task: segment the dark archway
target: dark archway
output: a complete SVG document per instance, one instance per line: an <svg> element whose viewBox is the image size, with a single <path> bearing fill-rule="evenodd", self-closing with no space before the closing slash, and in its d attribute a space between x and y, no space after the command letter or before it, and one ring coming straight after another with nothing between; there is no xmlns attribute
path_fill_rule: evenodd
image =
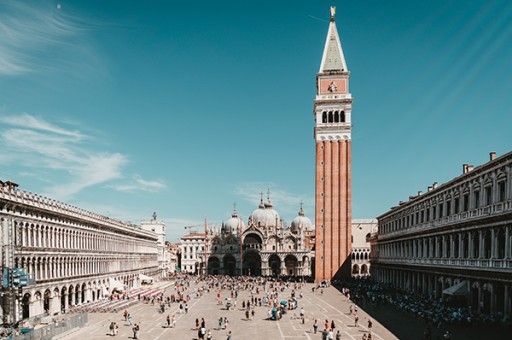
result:
<svg viewBox="0 0 512 340"><path fill-rule="evenodd" d="M88 302L90 301L86 301L85 298L87 287L85 283L83 283L81 289L81 299L82 303Z"/></svg>
<svg viewBox="0 0 512 340"><path fill-rule="evenodd" d="M213 257L213 256L208 259L208 273L211 275L216 275L220 274L220 261L217 257Z"/></svg>
<svg viewBox="0 0 512 340"><path fill-rule="evenodd" d="M363 264L361 267L361 274L363 275L367 275L368 273L368 268L366 264Z"/></svg>
<svg viewBox="0 0 512 340"><path fill-rule="evenodd" d="M261 275L261 258L258 252L254 251L250 251L243 255L243 274L246 275L250 275L257 276Z"/></svg>
<svg viewBox="0 0 512 340"><path fill-rule="evenodd" d="M67 292L66 287L63 287L61 291L61 311L64 312L67 310L65 308L66 304L66 298Z"/></svg>
<svg viewBox="0 0 512 340"><path fill-rule="evenodd" d="M22 299L22 317L23 319L31 317L30 316L30 310L29 306L30 306L31 295L29 293L25 293Z"/></svg>
<svg viewBox="0 0 512 340"><path fill-rule="evenodd" d="M261 238L258 234L252 233L245 235L245 237L243 243L243 249L256 249L261 250L263 242Z"/></svg>
<svg viewBox="0 0 512 340"><path fill-rule="evenodd" d="M73 306L74 292L74 288L73 286L69 286L68 293L68 305L69 307Z"/></svg>
<svg viewBox="0 0 512 340"><path fill-rule="evenodd" d="M45 312L48 313L50 308L51 291L48 289L44 292L43 301L43 307Z"/></svg>
<svg viewBox="0 0 512 340"><path fill-rule="evenodd" d="M294 276L297 275L297 270L298 262L297 258L293 255L287 255L285 258L286 275L290 275Z"/></svg>
<svg viewBox="0 0 512 340"><path fill-rule="evenodd" d="M281 259L276 255L274 254L269 257L269 266L271 269L272 275L276 276L281 274L281 269L280 271L281 265Z"/></svg>
<svg viewBox="0 0 512 340"><path fill-rule="evenodd" d="M80 286L78 283L75 288L75 305L78 305L80 300L79 298L80 296Z"/></svg>
<svg viewBox="0 0 512 340"><path fill-rule="evenodd" d="M352 275L359 275L359 266L356 264L354 264L352 268Z"/></svg>
<svg viewBox="0 0 512 340"><path fill-rule="evenodd" d="M223 260L224 268L224 273L231 276L236 275L236 260L234 256L229 254L227 255L225 255Z"/></svg>

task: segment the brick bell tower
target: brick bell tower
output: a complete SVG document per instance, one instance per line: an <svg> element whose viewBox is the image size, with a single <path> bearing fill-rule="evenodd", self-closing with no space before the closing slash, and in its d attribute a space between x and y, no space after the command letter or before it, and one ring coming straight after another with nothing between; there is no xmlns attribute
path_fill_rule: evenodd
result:
<svg viewBox="0 0 512 340"><path fill-rule="evenodd" d="M335 22L335 7L331 7L331 14L328 32L319 72L316 77L316 85L317 91L314 106L315 123L314 136L316 144L316 167L315 226L316 230L315 255L315 281L330 280L334 278L350 278L350 256L352 249L351 238L352 234L351 229L351 132L352 128L351 121L352 97L349 91L349 74Z"/></svg>

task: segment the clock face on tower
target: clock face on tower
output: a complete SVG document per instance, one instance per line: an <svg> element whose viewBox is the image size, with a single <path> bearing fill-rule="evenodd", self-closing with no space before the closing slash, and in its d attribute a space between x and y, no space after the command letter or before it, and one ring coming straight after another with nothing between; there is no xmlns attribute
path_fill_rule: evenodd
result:
<svg viewBox="0 0 512 340"><path fill-rule="evenodd" d="M321 79L320 82L320 94L343 94L347 93L347 79L343 78L330 78L326 79Z"/></svg>

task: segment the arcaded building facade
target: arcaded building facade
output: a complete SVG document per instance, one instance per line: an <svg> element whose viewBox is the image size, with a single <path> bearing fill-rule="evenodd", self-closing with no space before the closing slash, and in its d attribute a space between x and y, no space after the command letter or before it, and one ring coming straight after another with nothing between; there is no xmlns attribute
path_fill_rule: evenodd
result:
<svg viewBox="0 0 512 340"><path fill-rule="evenodd" d="M257 209L252 212L246 225L235 210L230 219L223 223L221 228L207 228L207 248L208 258L207 269L209 274L217 274L238 275L241 270L244 275L281 275L308 276L312 275L314 254L313 249L314 230L311 220L306 216L301 208L298 214L292 221L290 226L285 226L268 196L265 204L262 198Z"/></svg>
<svg viewBox="0 0 512 340"><path fill-rule="evenodd" d="M391 283L400 288L419 291L440 298L443 294L458 295L464 297L473 310L510 320L512 303L512 151L498 158L491 152L489 162L475 168L471 165L465 164L461 175L442 185L433 184L426 193L420 193L378 217L379 229L372 237L372 277L383 282Z"/></svg>
<svg viewBox="0 0 512 340"><path fill-rule="evenodd" d="M349 278L351 270L350 258L351 250L351 221L352 217L351 168L351 123L352 97L349 91L349 80L350 74L348 70L334 18L334 8L331 6L331 18L319 72L316 77L317 90L314 106L315 125L314 134L316 149L315 210L316 242L315 281L330 280L335 276Z"/></svg>
<svg viewBox="0 0 512 340"><path fill-rule="evenodd" d="M128 288L139 285L139 273L158 277L157 234L142 229L138 226L100 215L38 195L18 190L0 181L0 213L2 256L2 268L24 268L36 282L16 291L21 298L15 302L9 299L9 287L3 287L1 314L10 321L40 315L46 312L52 315L67 311L72 306L109 296L115 286L119 286L119 282Z"/></svg>
<svg viewBox="0 0 512 340"><path fill-rule="evenodd" d="M355 278L364 278L370 276L370 240L371 234L376 232L378 223L377 219L352 219L352 235L351 276Z"/></svg>

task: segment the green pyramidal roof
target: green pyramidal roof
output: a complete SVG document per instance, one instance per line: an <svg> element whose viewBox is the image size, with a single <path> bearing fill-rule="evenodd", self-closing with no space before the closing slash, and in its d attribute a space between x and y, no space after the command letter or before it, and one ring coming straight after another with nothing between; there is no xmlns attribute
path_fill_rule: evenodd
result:
<svg viewBox="0 0 512 340"><path fill-rule="evenodd" d="M320 67L320 72L333 71L347 71L347 68L344 56L339 37L335 23L333 18L330 23L327 38L324 49L321 66Z"/></svg>

